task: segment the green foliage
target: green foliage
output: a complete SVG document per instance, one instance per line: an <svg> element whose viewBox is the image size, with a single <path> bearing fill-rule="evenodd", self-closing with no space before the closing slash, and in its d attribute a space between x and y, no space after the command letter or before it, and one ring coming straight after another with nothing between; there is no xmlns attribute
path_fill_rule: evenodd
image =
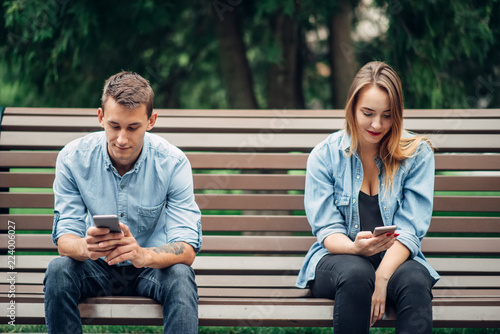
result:
<svg viewBox="0 0 500 334"><path fill-rule="evenodd" d="M220 57L214 30L214 2L149 0L141 1L119 1L51 0L43 1L5 0L0 7L0 106L15 106L97 107L100 103L100 93L104 79L121 70L133 70L149 79L156 94L155 101L156 107L181 108L230 108L220 72ZM500 106L500 41L500 0L417 1L413 0L390 1L375 0L373 5L382 9L389 22L388 30L373 40L355 43L355 52L359 65L374 59L388 61L402 76L407 108L459 108ZM238 11L256 98L259 106L266 108L269 66L283 64L285 57L273 30L273 22L279 15L293 19L300 38L298 49L301 71L299 82L307 107L331 108L332 92L330 78L317 67L331 68L329 38L311 38L329 30L329 23L340 8L340 0L277 1L273 0L231 2L221 0L229 11ZM354 23L359 22L359 10L354 12ZM357 7L359 0L345 0Z"/></svg>
<svg viewBox="0 0 500 334"><path fill-rule="evenodd" d="M31 106L89 107L98 105L103 82L109 76L121 70L131 70L140 73L149 79L156 93L156 104L164 106L175 106L182 103L185 107L191 107L192 95L206 101L206 107L219 107L217 96L206 91L221 86L217 76L202 81L204 85L197 85L200 76L205 78L207 72L213 71L213 67L201 66L191 75L194 64L201 58L212 64L217 60L212 36L204 31L210 31L209 6L203 11L192 2L168 2L154 1L126 2L116 1L90 2L81 0L34 2L16 0L3 2L6 34L0 36L0 53L6 61L8 68L1 81L15 83L20 81L36 91L37 99L29 100ZM1 103L15 103L19 100L14 98ZM30 106L24 100L21 106Z"/></svg>
<svg viewBox="0 0 500 334"><path fill-rule="evenodd" d="M468 1L398 1L396 10L387 9L389 20L389 28L386 34L380 37L375 42L378 46L379 56L396 67L403 79L407 108L473 108L498 105L498 90L500 86L498 60L500 56L498 45L500 36L500 1L496 0L472 2ZM379 6L387 6L386 1L375 1Z"/></svg>

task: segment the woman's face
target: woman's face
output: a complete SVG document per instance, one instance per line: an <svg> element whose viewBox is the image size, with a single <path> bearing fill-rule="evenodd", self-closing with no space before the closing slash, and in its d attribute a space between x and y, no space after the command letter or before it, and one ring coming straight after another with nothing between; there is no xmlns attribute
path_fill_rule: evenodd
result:
<svg viewBox="0 0 500 334"><path fill-rule="evenodd" d="M390 130L393 122L390 107L390 102L389 97L385 90L382 89L377 86L369 86L360 91L358 99L355 108L355 114L356 126L361 147L370 147L368 146L378 147L381 140Z"/></svg>

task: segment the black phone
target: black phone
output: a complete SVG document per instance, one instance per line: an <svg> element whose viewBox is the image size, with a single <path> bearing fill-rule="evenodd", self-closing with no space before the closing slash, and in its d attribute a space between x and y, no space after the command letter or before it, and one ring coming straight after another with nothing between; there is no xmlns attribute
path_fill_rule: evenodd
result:
<svg viewBox="0 0 500 334"><path fill-rule="evenodd" d="M93 216L94 224L95 226L99 228L108 228L110 231L110 233L121 233L121 230L119 226L119 221L117 216L115 215L95 215Z"/></svg>

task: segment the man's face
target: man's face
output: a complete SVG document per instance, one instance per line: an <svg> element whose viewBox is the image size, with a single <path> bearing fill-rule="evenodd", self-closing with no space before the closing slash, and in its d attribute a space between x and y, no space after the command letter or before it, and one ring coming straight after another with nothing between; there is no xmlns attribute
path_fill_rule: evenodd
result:
<svg viewBox="0 0 500 334"><path fill-rule="evenodd" d="M119 172L125 173L132 168L140 154L142 149L145 132L152 129L157 119L157 114L154 112L148 120L145 104L135 109L130 109L117 103L113 98L108 98L104 106L105 113L100 107L98 111L98 119L106 134L108 146L108 152L113 164Z"/></svg>

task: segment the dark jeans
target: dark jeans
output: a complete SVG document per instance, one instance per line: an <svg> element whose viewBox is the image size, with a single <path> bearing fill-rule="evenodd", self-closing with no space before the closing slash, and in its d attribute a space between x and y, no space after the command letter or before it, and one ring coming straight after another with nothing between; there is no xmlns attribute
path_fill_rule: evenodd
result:
<svg viewBox="0 0 500 334"><path fill-rule="evenodd" d="M315 297L335 299L333 321L335 334L348 333L360 334L369 332L370 324L371 300L374 289L376 267L364 257L352 255L327 255L320 260L316 270L315 280L310 282L311 292ZM396 328L396 333L403 334L432 333L432 288L434 281L424 266L411 259L403 263L394 273L388 282L387 293L387 304L395 308L397 313Z"/></svg>
<svg viewBox="0 0 500 334"><path fill-rule="evenodd" d="M67 333L77 334L82 332L80 313L77 304L89 297L109 296L113 295L134 296L142 296L151 298L163 305L163 313L164 333L198 333L198 299L197 288L193 269L187 265L177 264L164 269L136 268L132 266L110 266L101 260L77 261L67 257L58 257L50 262L46 272L44 281L45 301L45 315L48 333L54 333L58 334Z"/></svg>

